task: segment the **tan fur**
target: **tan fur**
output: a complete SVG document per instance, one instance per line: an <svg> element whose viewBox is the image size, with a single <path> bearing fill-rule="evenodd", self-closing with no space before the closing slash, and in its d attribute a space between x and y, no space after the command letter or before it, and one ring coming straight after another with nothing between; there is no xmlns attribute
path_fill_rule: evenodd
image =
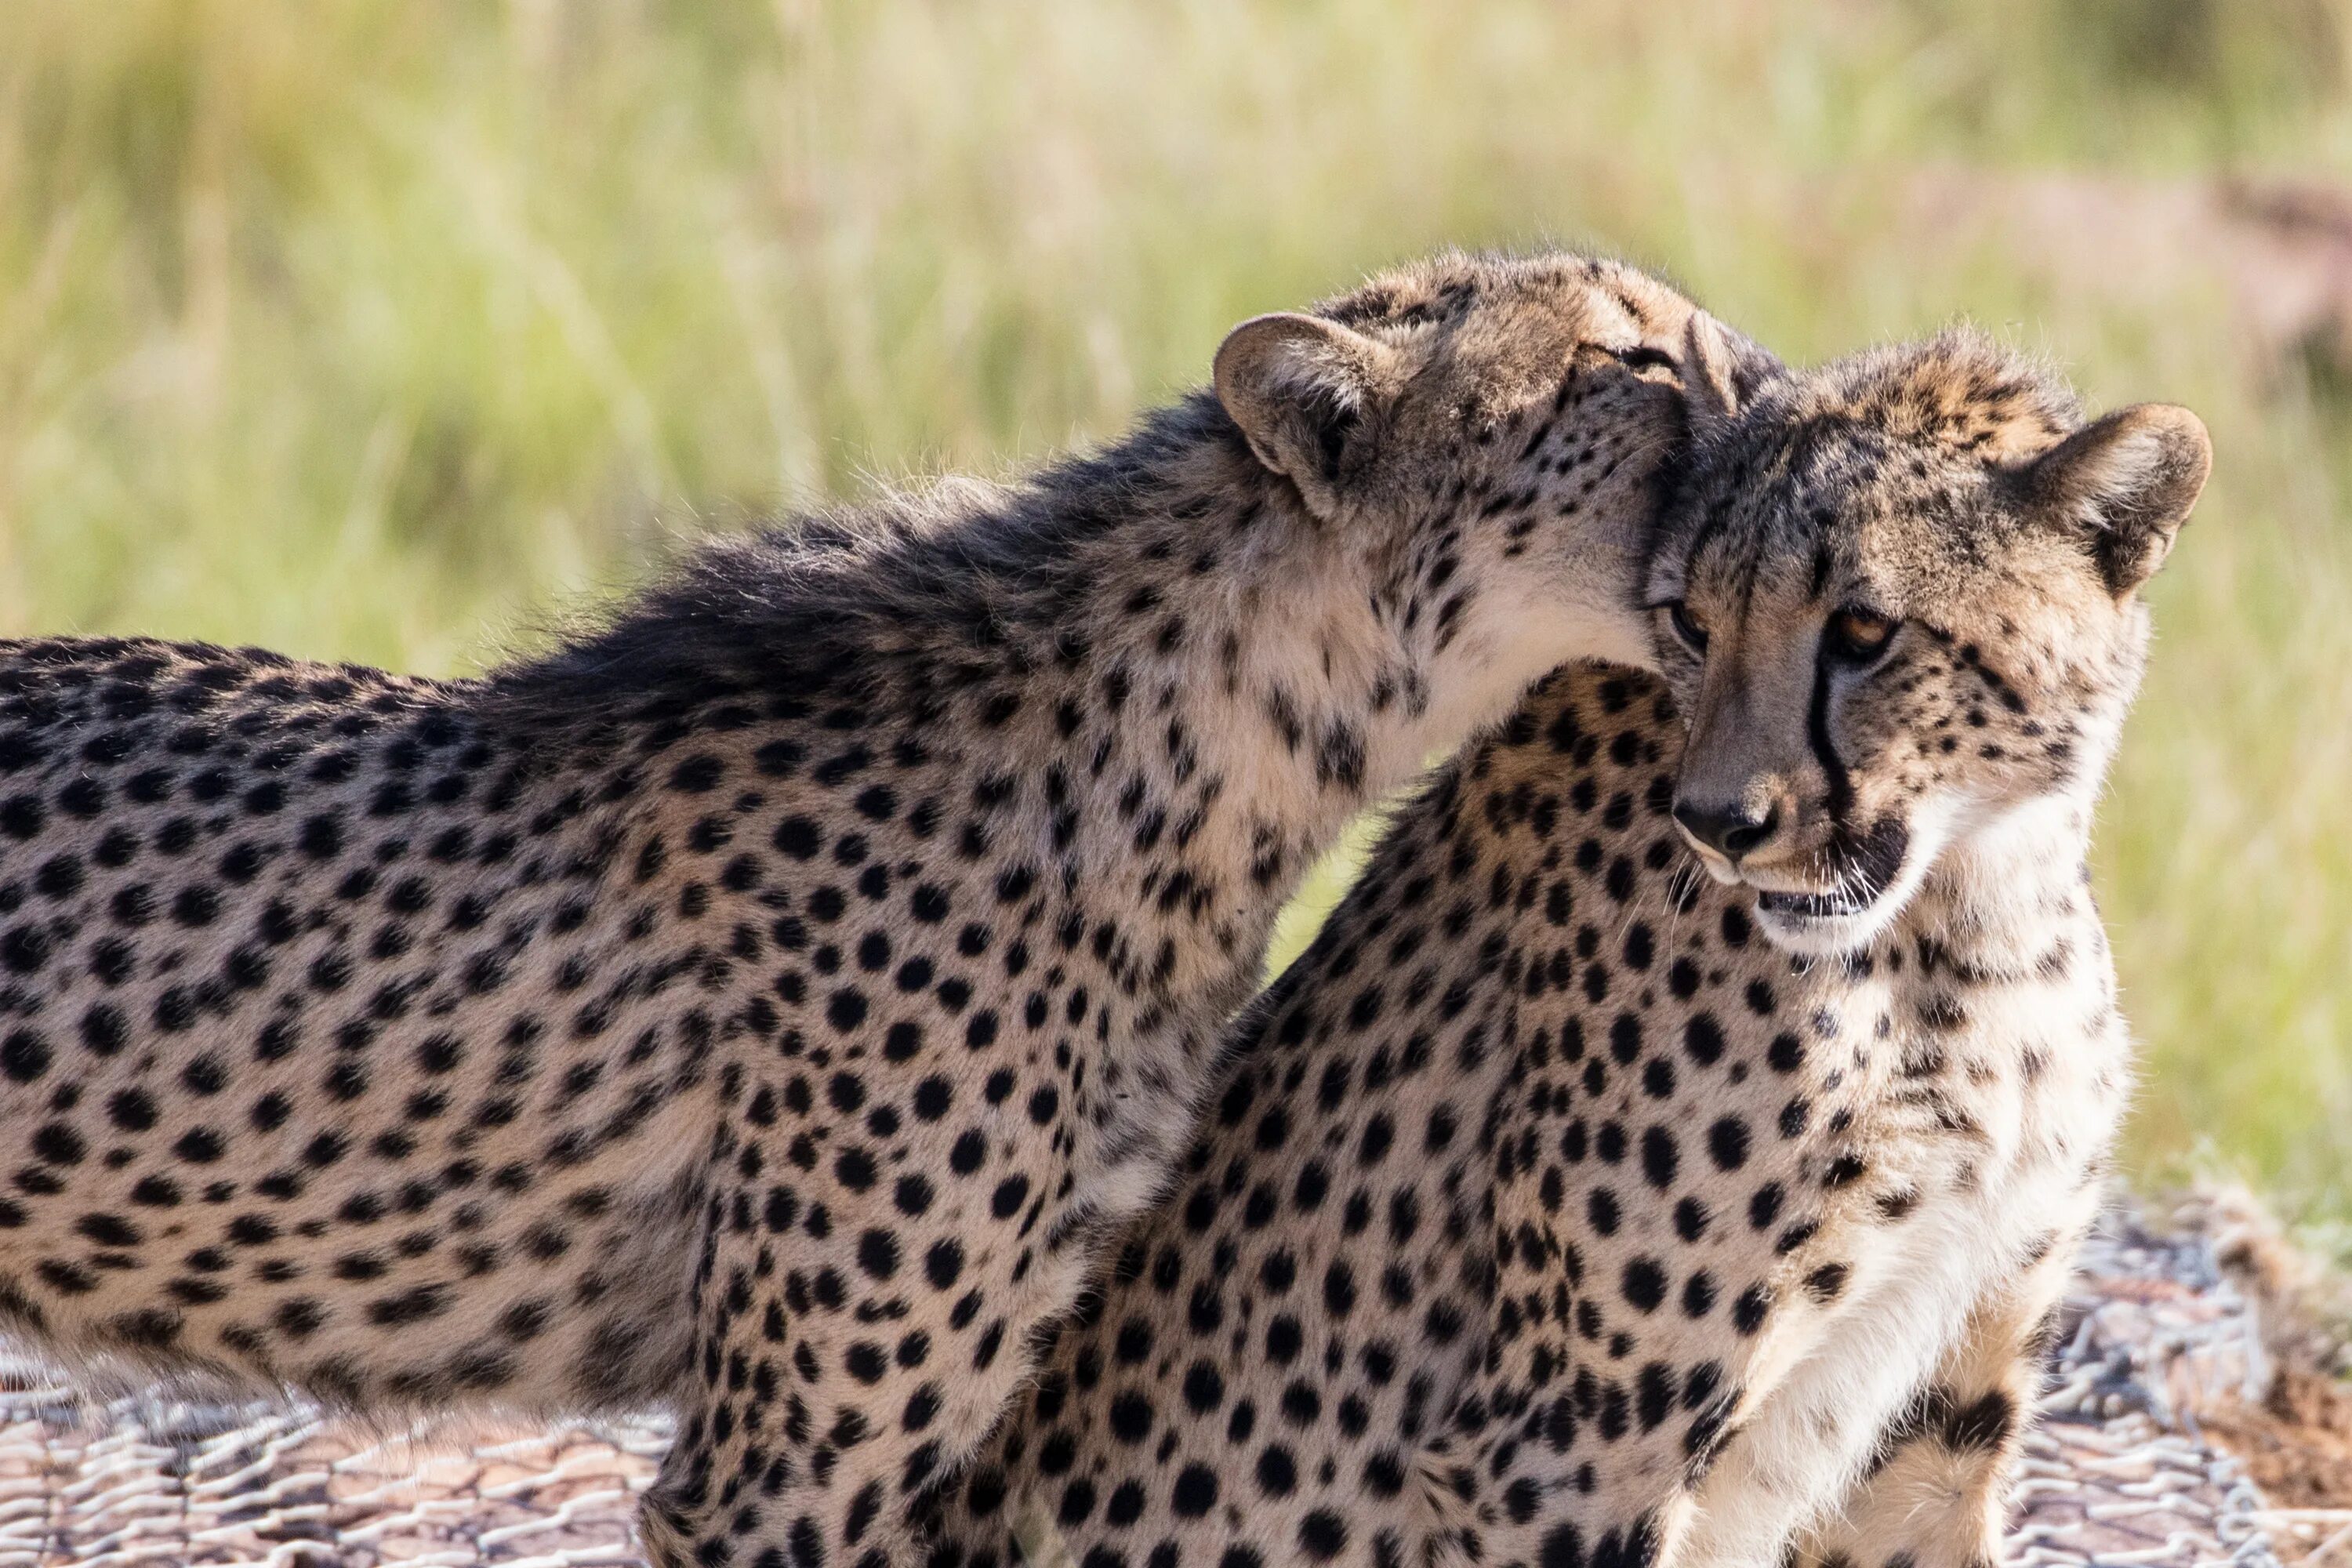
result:
<svg viewBox="0 0 2352 1568"><path fill-rule="evenodd" d="M362 1406L673 1405L681 1434L648 1504L648 1548L662 1564L906 1563L908 1500L961 1462L1029 1371L1032 1331L1068 1307L1107 1228L1158 1188L1289 889L1353 811L1496 716L1559 658L1636 647L1633 582L1661 465L1685 434L1675 365L1697 320L1688 302L1628 268L1556 257L1418 265L1329 305L1311 332L1362 350L1291 375L1227 377L1233 409L1196 393L1110 448L1005 487L958 485L704 548L665 582L542 661L446 684L210 647L67 639L0 646L0 1312L57 1349L290 1386Z"/></svg>
<svg viewBox="0 0 2352 1568"><path fill-rule="evenodd" d="M2014 479L2064 442L2072 406L2042 375L1971 340L1941 339L1767 385L1707 436L1653 559L1652 587L1687 595L1714 637L1706 657L1662 647L1666 679L1580 668L1555 676L1507 727L1406 807L1326 931L1233 1037L1235 1065L1173 1193L1129 1233L1121 1257L940 1521L940 1562L1005 1563L1013 1518L1042 1513L1092 1568L1260 1568L1288 1562L1559 1568L1755 1568L1797 1551L1867 1568L1980 1568L1990 1562L2050 1319L2128 1090L2128 1043L2083 862L2094 796L2142 659L2144 612L2113 592L2084 516L2037 513ZM1854 802L1952 805L1877 909L1827 933L1760 918L1754 887L1706 879L1672 812L1718 746L1819 770L1793 710L1769 692L1811 658L1826 616L1862 585L1886 592L1904 624L1882 665L1837 675L1826 722Z"/></svg>

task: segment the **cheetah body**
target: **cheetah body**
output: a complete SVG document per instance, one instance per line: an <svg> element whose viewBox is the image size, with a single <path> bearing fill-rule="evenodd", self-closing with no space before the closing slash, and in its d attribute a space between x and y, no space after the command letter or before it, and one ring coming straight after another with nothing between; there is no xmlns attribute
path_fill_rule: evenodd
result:
<svg viewBox="0 0 2352 1568"><path fill-rule="evenodd" d="M1235 1065L1167 1201L1139 1224L940 1521L942 1561L991 1565L1052 1529L1084 1568L1251 1568L1288 1562L1612 1568L1805 1563L1888 1568L1980 1568L1996 1560L2006 1487L2059 1294L2127 1095L2130 1051L2083 860L2093 798L2141 664L2146 613L2104 573L2127 526L2175 528L2188 503L2133 447L2086 479L2106 521L2041 510L2038 489L2115 455L2039 373L1960 337L1790 380L1701 445L1691 487L1653 550L1653 591L1712 651L1660 647L1665 678L1566 670L1408 807L1316 943L1234 1033ZM1829 833L1829 847L1770 874L1701 863L1692 791L1734 769L1724 751L1748 751L1788 834ZM1874 595L1906 622L1867 666L1832 660L1824 612ZM1905 554L1945 548L1973 521L1982 575L1939 567L1947 599L1893 582ZM1817 668L1786 746L1767 692L1780 661ZM1900 835L1909 854L1956 820L1925 868L1871 860ZM1790 924L1835 919L1863 935L1832 944ZM1844 907L1854 888L1900 899L1892 913ZM2034 571L2015 571L2039 530L2058 542Z"/></svg>
<svg viewBox="0 0 2352 1568"><path fill-rule="evenodd" d="M2017 1290L2032 1330L2095 1200L2095 1178L2125 1090L2126 1058L2095 946L2062 978L1967 984L1965 1026L1923 1025L1960 996L1976 948L1939 948L1942 922L1927 909L1871 976L1792 960L1756 931L1750 893L1705 884L1665 812L1682 728L1663 689L1640 677L1575 671L1532 702L1509 737L1469 758L1405 813L1349 900L1242 1033L1237 1063L1168 1201L1136 1229L973 1476L950 1500L944 1533L972 1563L1007 1563L1014 1535L1052 1524L1082 1563L1760 1563L1861 1473L1907 1408L1930 1413L1900 1460L1927 1502L1921 1534L1982 1543L1978 1466L1942 1488L1949 1464L2014 1442L2015 1356L1929 1397L1970 1313ZM2018 1015L2054 1045L2053 1068L2029 1083L2012 1068ZM2073 918L2040 928L2049 940L2096 942L2079 885ZM1690 1531L1737 1528L1738 1549L1700 1550Z"/></svg>
<svg viewBox="0 0 2352 1568"><path fill-rule="evenodd" d="M958 485L703 552L604 627L540 660L449 683L165 643L65 640L0 646L0 1122L12 1141L0 1205L0 1314L61 1352L298 1388L363 1407L674 1405L681 1432L646 1514L660 1563L906 1562L905 1508L982 1439L1029 1366L1032 1330L1069 1306L1105 1229L1159 1186L1287 889L1356 807L1498 715L1558 658L1635 645L1634 574L1660 462L1687 427L1675 357L1704 319L1630 268L1556 258L1508 263L1445 260L1382 279L1322 313L1247 323L1219 355L1218 388L1154 417L1123 444L1011 489Z"/></svg>

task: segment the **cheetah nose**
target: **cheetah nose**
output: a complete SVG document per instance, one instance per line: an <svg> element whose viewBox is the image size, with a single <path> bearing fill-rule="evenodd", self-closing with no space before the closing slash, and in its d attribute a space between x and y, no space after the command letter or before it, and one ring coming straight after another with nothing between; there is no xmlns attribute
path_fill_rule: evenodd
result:
<svg viewBox="0 0 2352 1568"><path fill-rule="evenodd" d="M1678 798L1672 814L1685 834L1697 845L1734 861L1770 838L1780 824L1780 813L1777 801L1759 816L1745 805L1702 805Z"/></svg>

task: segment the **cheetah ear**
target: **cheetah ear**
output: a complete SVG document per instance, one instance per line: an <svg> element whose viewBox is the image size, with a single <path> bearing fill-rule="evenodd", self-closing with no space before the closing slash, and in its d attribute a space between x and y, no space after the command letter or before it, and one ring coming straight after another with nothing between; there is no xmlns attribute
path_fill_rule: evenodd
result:
<svg viewBox="0 0 2352 1568"><path fill-rule="evenodd" d="M1328 500L1366 446L1368 430L1403 380L1399 354L1390 346L1330 321L1302 314L1276 312L1245 321L1229 333L1216 353L1213 375L1216 395L1262 464L1295 482L1312 502Z"/></svg>
<svg viewBox="0 0 2352 1568"><path fill-rule="evenodd" d="M2032 462L2023 472L2031 506L2041 514L2082 535L2109 592L2120 600L2146 582L2162 563L2205 485L2211 465L2210 441L2202 421L2186 407L2144 403L2117 410L2081 429Z"/></svg>
<svg viewBox="0 0 2352 1568"><path fill-rule="evenodd" d="M1763 347L1702 310L1693 313L1685 330L1681 379L1693 433L1702 435L1735 417L1768 382L1786 374L1785 366Z"/></svg>

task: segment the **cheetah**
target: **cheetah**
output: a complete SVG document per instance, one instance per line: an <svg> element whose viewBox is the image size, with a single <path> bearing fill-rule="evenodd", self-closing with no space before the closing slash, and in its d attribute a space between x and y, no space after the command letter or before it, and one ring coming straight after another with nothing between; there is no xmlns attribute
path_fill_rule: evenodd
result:
<svg viewBox="0 0 2352 1568"><path fill-rule="evenodd" d="M1234 1061L1164 1202L1131 1228L982 1458L940 1505L939 1563L998 1568L1050 1524L1082 1568L1265 1568L1270 1564L1985 1568L1997 1561L2006 1488L2073 1251L2090 1222L2129 1079L2128 1041L2084 860L2094 800L2141 671L2148 622L2138 595L2196 500L2209 463L2203 427L2184 409L2140 405L2084 426L2055 378L1971 335L1954 335L1780 378L1703 428L1646 570L1658 670L1563 669L1406 806L1314 945L1234 1028Z"/></svg>
<svg viewBox="0 0 2352 1568"><path fill-rule="evenodd" d="M551 653L452 682L148 640L31 640L0 645L0 1121L13 1148L0 1200L0 1319L62 1352L297 1390L357 1408L670 1406L679 1432L642 1517L657 1563L887 1567L913 1560L907 1505L969 1456L1030 1369L1034 1329L1071 1305L1102 1242L1161 1184L1286 896L1354 812L1507 711L1562 658L1632 654L1646 637L1637 569L1693 406L1728 407L1757 353L1670 289L1622 264L1557 257L1441 259L1395 271L1319 310L1244 321L1217 351L1213 380L1108 448L1004 488L957 482L699 549L660 583Z"/></svg>

